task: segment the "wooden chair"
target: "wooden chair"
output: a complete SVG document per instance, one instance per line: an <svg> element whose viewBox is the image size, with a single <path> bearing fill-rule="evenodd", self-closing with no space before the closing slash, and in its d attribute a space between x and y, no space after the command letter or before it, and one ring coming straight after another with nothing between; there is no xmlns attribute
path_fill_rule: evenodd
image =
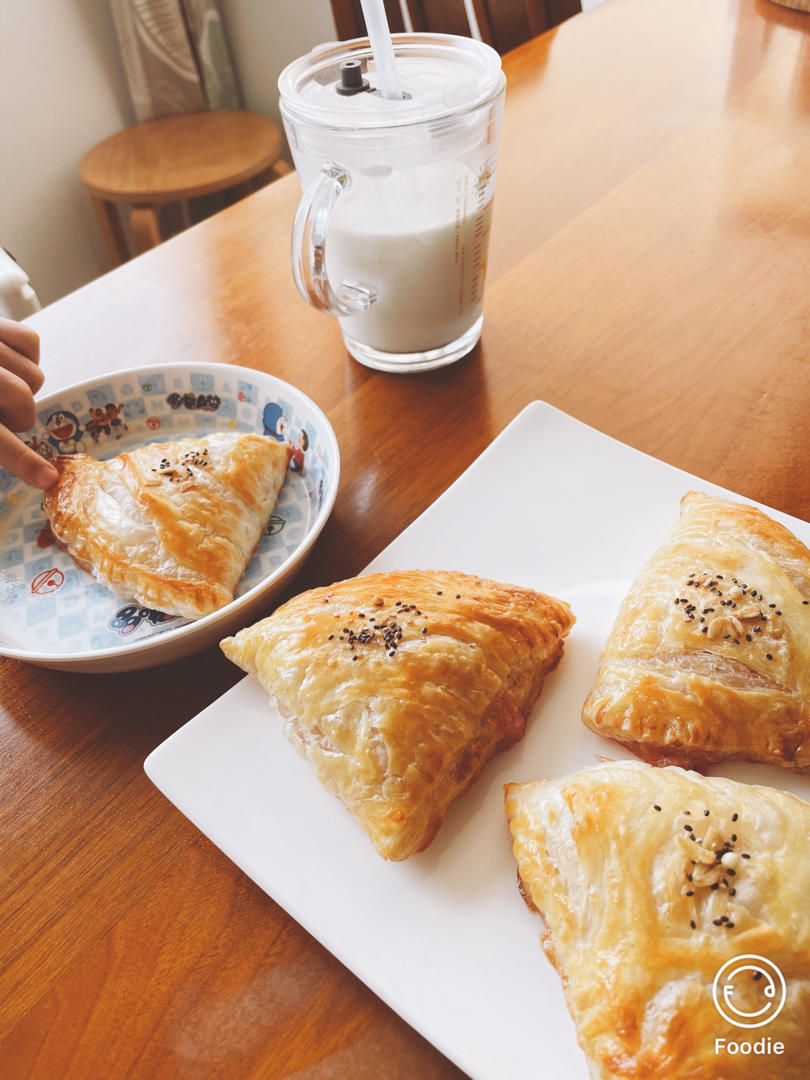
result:
<svg viewBox="0 0 810 1080"><path fill-rule="evenodd" d="M582 10L580 0L384 0L391 32L401 32L407 30L450 33L480 38L503 53L554 26ZM331 0L338 37L342 40L365 36L366 32L360 0ZM410 26L406 25L403 9L408 13Z"/></svg>
<svg viewBox="0 0 810 1080"><path fill-rule="evenodd" d="M80 176L91 197L111 261L115 266L161 242L175 231L190 224L189 202L221 193L232 201L292 170L281 157L283 146L281 129L267 117L246 111L207 110L194 113L183 113L145 122L108 137L89 151L80 164ZM128 230L119 214L119 209L129 213Z"/></svg>

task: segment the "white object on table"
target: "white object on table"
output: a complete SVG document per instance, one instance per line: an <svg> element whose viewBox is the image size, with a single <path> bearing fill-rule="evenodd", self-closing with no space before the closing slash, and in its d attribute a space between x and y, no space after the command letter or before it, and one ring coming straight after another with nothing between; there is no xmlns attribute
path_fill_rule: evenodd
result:
<svg viewBox="0 0 810 1080"><path fill-rule="evenodd" d="M18 320L22 320L41 309L41 304L35 291L30 284L29 277L8 252L0 247L0 316Z"/></svg>

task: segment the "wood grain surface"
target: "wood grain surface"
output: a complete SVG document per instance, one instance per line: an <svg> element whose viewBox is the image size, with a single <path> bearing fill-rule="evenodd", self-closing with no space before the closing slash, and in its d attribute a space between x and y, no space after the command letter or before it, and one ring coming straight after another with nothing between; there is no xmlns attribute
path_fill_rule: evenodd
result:
<svg viewBox="0 0 810 1080"><path fill-rule="evenodd" d="M31 322L40 331L47 392L109 369L176 360L239 362L290 380L324 408L341 444L343 472L335 511L295 585L296 590L355 573L435 499L529 401L539 397L639 449L781 510L810 520L810 296L806 284L810 234L810 18L763 0L611 0L504 57L508 88L481 345L468 358L440 372L398 377L368 370L347 358L336 322L309 309L295 293L289 267L289 233L299 193L294 175L279 181L41 312ZM147 781L141 763L153 748L235 682L239 675L214 648L186 661L135 675L81 677L0 659L0 921L0 1073L5 1079L211 1078L450 1078L462 1075L346 971L189 824Z"/></svg>
<svg viewBox="0 0 810 1080"><path fill-rule="evenodd" d="M91 149L83 158L80 167L80 178L91 193L110 201L157 203L192 198L234 186L268 169L281 156L282 136L279 126L263 115L239 110L212 110L164 117L130 127L110 136Z"/></svg>

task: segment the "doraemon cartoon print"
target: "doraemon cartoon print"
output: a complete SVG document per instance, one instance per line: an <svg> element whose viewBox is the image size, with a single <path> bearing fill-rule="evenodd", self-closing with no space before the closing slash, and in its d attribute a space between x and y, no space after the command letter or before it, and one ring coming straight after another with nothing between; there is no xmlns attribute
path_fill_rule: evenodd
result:
<svg viewBox="0 0 810 1080"><path fill-rule="evenodd" d="M289 426L289 422L280 404L276 402L270 402L265 405L263 412L263 420L264 434L274 438L280 442L284 442L286 437Z"/></svg>
<svg viewBox="0 0 810 1080"><path fill-rule="evenodd" d="M74 413L67 411L58 411L51 414L46 420L45 425L51 445L61 454L71 454L86 450L86 445L82 438L82 427L78 418Z"/></svg>

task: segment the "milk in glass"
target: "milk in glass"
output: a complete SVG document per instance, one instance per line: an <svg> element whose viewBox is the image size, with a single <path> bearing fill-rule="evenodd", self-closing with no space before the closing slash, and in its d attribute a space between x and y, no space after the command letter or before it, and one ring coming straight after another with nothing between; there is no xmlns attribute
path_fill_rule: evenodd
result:
<svg viewBox="0 0 810 1080"><path fill-rule="evenodd" d="M395 100L381 97L373 57L366 39L323 46L290 65L280 76L281 110L303 192L291 239L293 272L300 294L320 311L338 316L348 352L363 364L388 371L418 371L451 363L472 350L481 333L484 284L505 81L497 52L480 42L448 35L406 34L393 36L393 48L402 97Z"/></svg>
<svg viewBox="0 0 810 1080"><path fill-rule="evenodd" d="M488 182L485 187L468 167L454 165L433 169L436 175L422 181L423 192L409 191L400 174L388 177L389 197L380 199L380 178L376 178L375 199L371 202L363 198L362 181L335 211L327 242L327 267L331 279L369 284L377 297L365 313L339 318L345 336L377 350L393 353L414 353L439 348L461 337L481 318L492 205Z"/></svg>

